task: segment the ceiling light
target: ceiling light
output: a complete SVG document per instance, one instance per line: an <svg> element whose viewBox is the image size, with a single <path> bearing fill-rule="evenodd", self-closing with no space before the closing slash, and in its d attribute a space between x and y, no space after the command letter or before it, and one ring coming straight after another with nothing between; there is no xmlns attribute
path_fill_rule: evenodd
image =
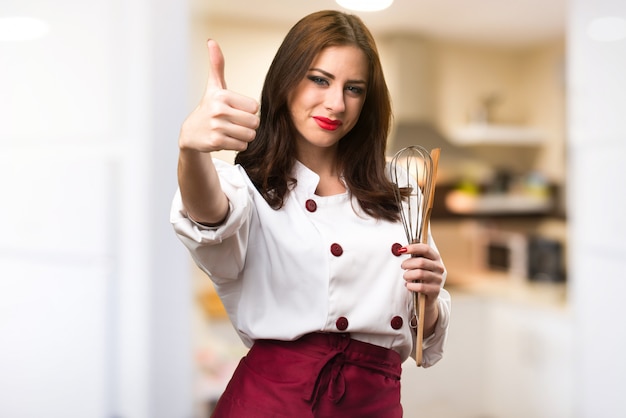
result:
<svg viewBox="0 0 626 418"><path fill-rule="evenodd" d="M393 0L335 0L339 5L347 9L358 11L379 11L388 8L393 2Z"/></svg>
<svg viewBox="0 0 626 418"><path fill-rule="evenodd" d="M44 21L40 19L31 17L23 17L14 16L10 17L0 17L0 41L23 41L37 39L45 36L49 30L49 25Z"/></svg>
<svg viewBox="0 0 626 418"><path fill-rule="evenodd" d="M605 42L620 41L618 40L626 39L626 19L619 17L613 17L609 16L595 19L590 22L587 28L587 33L590 38L596 41Z"/></svg>

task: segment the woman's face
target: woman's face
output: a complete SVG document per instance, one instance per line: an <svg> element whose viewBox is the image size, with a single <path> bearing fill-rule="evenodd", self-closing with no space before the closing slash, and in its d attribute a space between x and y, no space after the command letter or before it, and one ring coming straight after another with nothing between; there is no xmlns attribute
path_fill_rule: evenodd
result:
<svg viewBox="0 0 626 418"><path fill-rule="evenodd" d="M354 46L334 46L323 49L313 61L306 75L289 97L288 102L291 118L298 133L297 146L300 152L313 147L327 148L335 146L342 137L354 127L358 119L366 97L368 74L368 65L366 56L362 50Z"/></svg>

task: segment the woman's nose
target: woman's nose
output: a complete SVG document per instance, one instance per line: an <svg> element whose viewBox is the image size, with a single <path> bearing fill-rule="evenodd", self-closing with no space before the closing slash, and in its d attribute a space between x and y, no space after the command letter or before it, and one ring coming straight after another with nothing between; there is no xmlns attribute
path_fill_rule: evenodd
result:
<svg viewBox="0 0 626 418"><path fill-rule="evenodd" d="M325 101L326 108L330 110L334 113L342 113L345 109L345 103L344 92L343 88L331 88L327 90Z"/></svg>

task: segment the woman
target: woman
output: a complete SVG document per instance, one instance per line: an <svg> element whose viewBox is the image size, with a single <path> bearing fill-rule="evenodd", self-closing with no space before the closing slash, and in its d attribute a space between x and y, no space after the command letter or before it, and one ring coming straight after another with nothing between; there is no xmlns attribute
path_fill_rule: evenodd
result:
<svg viewBox="0 0 626 418"><path fill-rule="evenodd" d="M374 40L360 18L335 11L321 11L305 17L288 32L271 65L261 94L260 119L256 101L227 90L223 75L224 59L217 43L208 41L211 70L205 97L182 125L179 141L179 190L173 202L171 218L174 228L200 267L210 276L241 339L251 350L241 361L215 411L214 417L402 417L399 382L402 362L414 352L412 291L426 294L424 366L429 367L442 357L450 308L449 295L442 288L446 272L435 246L423 244L399 245L406 239L393 195L393 186L386 175L385 150L391 115L390 102ZM211 151L238 150L234 166L212 159Z"/></svg>

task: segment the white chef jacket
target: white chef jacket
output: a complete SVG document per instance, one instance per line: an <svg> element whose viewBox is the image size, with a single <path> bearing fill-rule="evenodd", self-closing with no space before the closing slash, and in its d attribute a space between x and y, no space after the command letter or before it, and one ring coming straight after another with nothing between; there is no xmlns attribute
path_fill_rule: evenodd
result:
<svg viewBox="0 0 626 418"><path fill-rule="evenodd" d="M320 176L297 161L293 172L298 184L287 197L284 206L278 210L272 209L258 192L241 166L214 159L222 187L229 200L230 212L225 222L217 227L207 227L194 222L184 212L179 190L175 195L170 216L175 231L190 252L197 265L212 279L233 325L247 348L257 339L294 340L305 334L313 332L349 332L352 338L396 350L404 360L414 355L415 330L409 326L413 313L413 295L406 289L401 266L403 256L394 251L407 240L401 223L375 219L366 215L348 193L330 196L315 196ZM424 340L423 367L429 367L441 359L447 334L450 311L450 294L442 288L439 297L439 317L435 333Z"/></svg>

